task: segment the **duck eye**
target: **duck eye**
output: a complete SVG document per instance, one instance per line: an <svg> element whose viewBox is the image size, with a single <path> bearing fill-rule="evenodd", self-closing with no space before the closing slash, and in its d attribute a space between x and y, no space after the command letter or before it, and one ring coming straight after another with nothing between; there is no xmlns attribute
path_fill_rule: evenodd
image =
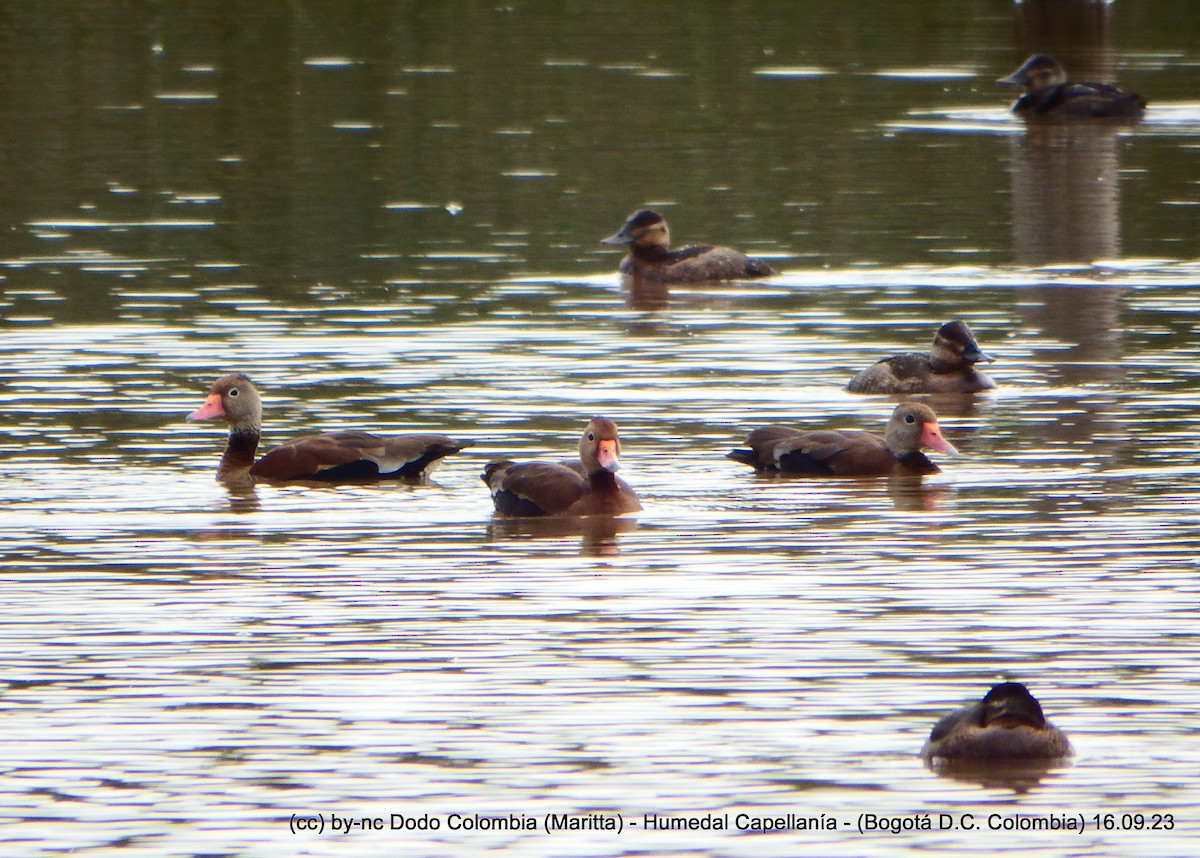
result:
<svg viewBox="0 0 1200 858"><path fill-rule="evenodd" d="M911 414L907 414L905 417L905 422L911 424L915 422L915 417Z"/></svg>
<svg viewBox="0 0 1200 858"><path fill-rule="evenodd" d="M229 390L228 395L232 397L236 397L239 393L238 387L237 389L236 387Z"/></svg>

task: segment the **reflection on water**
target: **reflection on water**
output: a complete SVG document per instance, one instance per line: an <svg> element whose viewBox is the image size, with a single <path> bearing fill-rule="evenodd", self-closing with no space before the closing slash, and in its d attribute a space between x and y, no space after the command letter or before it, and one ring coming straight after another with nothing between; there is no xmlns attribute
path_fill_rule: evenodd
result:
<svg viewBox="0 0 1200 858"><path fill-rule="evenodd" d="M497 814L558 812L775 813L791 805L852 820L857 813L1022 812L1181 810L1197 793L1195 755L1163 744L1191 730L1197 603L1191 563L1200 535L1186 509L1200 497L1193 428L1196 403L1160 355L1200 365L1188 324L1200 308L1183 289L1139 285L1141 270L1109 293L1120 314L1151 334L1125 334L1117 374L1064 384L1062 344L1030 286L975 272L976 289L916 287L895 269L888 287L873 286L879 271L833 273L834 285L765 291L657 311L662 325L631 337L619 283L555 283L534 291L553 313L525 308L529 293L500 283L488 320L322 332L284 308L246 331L237 313L179 341L136 372L107 360L85 369L84 356L134 354L113 328L57 328L6 343L12 391L37 391L38 446L5 438L10 467L0 482L7 577L0 640L11 673L8 718L20 768L0 802L37 808L57 829L32 837L102 849L61 829L85 818L111 837L122 825L112 790L198 791L216 839L285 844L274 825L296 808L446 814L466 804ZM947 436L964 452L933 479L819 481L756 477L723 457L748 425L779 421L871 426L891 403L843 391L865 355L888 354L952 315L967 315L997 361L995 395L935 399ZM234 495L213 480L212 432L178 421L209 371L212 340L228 343L239 366L287 367L302 338L308 379L264 376L283 403L270 416L272 437L348 421L397 430L419 421L479 438L425 486L262 486ZM581 413L611 412L633 440L623 462L647 509L638 519L497 520L478 472L490 458L573 446ZM916 756L932 721L1001 672L1053 689L1056 719L1078 747L1075 765L1047 772L928 772ZM542 855L556 841L545 834L442 832L427 851L495 846ZM193 844L197 826L167 802L143 807L147 828L171 827ZM731 839L715 833L678 835L677 848L721 854ZM81 402L93 441L83 455L72 451ZM83 760L108 786L63 772ZM1177 832L1143 835L1170 852ZM149 409L133 426L118 402ZM1092 832L1117 852L1124 836ZM381 307L343 309L368 321Z"/></svg>
<svg viewBox="0 0 1200 858"><path fill-rule="evenodd" d="M1022 0L1014 5L1018 22L1018 45L1022 57L1036 53L1047 53L1055 57L1068 71L1070 79L1113 83L1115 62L1110 42L1110 2L1106 0Z"/></svg>
<svg viewBox="0 0 1200 858"><path fill-rule="evenodd" d="M943 761L939 764L931 764L930 768L940 776L965 783L977 785L989 789L1009 790L1017 794L1024 794L1038 786L1055 770L1064 767L1064 762L1024 761L996 763L948 763Z"/></svg>
<svg viewBox="0 0 1200 858"><path fill-rule="evenodd" d="M581 554L596 557L616 555L619 551L619 534L629 533L637 529L638 521L634 517L590 516L585 517L508 518L496 517L488 524L487 535L490 540L500 541L530 539L578 540Z"/></svg>
<svg viewBox="0 0 1200 858"><path fill-rule="evenodd" d="M1069 262L1090 264L1098 260L1119 258L1121 252L1120 229L1120 180L1117 149L1121 125L1101 121L1097 123L1030 123L1023 134L1010 136L1013 205L1012 220L1016 262L1031 266Z"/></svg>

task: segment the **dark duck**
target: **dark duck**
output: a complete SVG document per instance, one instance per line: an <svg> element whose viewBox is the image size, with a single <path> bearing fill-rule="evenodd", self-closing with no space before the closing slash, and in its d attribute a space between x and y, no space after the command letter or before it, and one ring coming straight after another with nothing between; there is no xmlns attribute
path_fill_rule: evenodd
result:
<svg viewBox="0 0 1200 858"><path fill-rule="evenodd" d="M186 418L191 421L220 418L230 425L228 442L218 468L217 479L229 483L250 483L261 480L281 482L296 481L357 482L381 479L421 479L436 467L444 457L458 452L474 442L431 433L379 436L360 431L346 431L300 437L277 446L256 461L255 457L261 433L262 405L258 389L244 373L232 373L221 376L213 383L204 403Z"/></svg>
<svg viewBox="0 0 1200 858"><path fill-rule="evenodd" d="M1074 753L1065 734L1046 719L1039 703L1022 683L1005 682L992 687L980 701L946 715L936 723L920 754L928 762L936 761L971 763L988 763L1053 760L1068 757Z"/></svg>
<svg viewBox="0 0 1200 858"><path fill-rule="evenodd" d="M481 477L488 486L493 498L496 513L505 516L564 516L619 515L640 511L642 507L635 491L615 474L619 468L620 442L615 421L597 416L588 423L580 440L578 460L568 463L538 461L518 463L508 460L497 460L489 463Z"/></svg>
<svg viewBox="0 0 1200 858"><path fill-rule="evenodd" d="M1133 118L1142 116L1146 102L1135 93L1123 91L1109 84L1092 82L1069 82L1065 70L1049 55L1035 54L1010 75L999 79L998 83L1025 87L1025 92L1012 107L1013 112L1025 118Z"/></svg>
<svg viewBox="0 0 1200 858"><path fill-rule="evenodd" d="M881 360L856 375L847 385L850 392L868 394L973 393L996 388L996 384L989 376L975 368L975 364L994 360L980 350L971 329L963 322L956 320L944 324L938 329L928 354L908 353Z"/></svg>
<svg viewBox="0 0 1200 858"><path fill-rule="evenodd" d="M628 246L628 254L620 263L619 269L622 274L634 278L671 283L749 279L770 276L776 273L765 261L749 257L733 248L700 244L671 250L669 229L664 218L655 211L640 210L628 218L619 233L600 241L606 245Z"/></svg>
<svg viewBox="0 0 1200 858"><path fill-rule="evenodd" d="M922 402L904 402L895 408L882 437L864 431L806 430L777 425L762 427L752 431L745 442L748 449L734 449L727 457L762 471L774 471L818 477L852 477L920 475L938 473L941 469L921 451L924 446L951 455L957 455L955 448L942 437L935 412Z"/></svg>

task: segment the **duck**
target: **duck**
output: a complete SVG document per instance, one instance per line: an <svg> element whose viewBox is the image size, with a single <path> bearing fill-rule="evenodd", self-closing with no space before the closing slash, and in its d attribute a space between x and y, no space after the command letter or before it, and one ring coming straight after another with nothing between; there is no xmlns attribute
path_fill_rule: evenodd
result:
<svg viewBox="0 0 1200 858"><path fill-rule="evenodd" d="M747 449L734 449L727 457L761 471L816 476L852 477L922 475L940 472L940 468L921 451L924 446L951 455L957 455L957 450L943 438L933 409L923 403L910 401L899 404L894 410L882 437L863 431L806 430L777 425L754 429L746 439Z"/></svg>
<svg viewBox="0 0 1200 858"><path fill-rule="evenodd" d="M229 483L264 481L286 482L291 481L358 482L381 479L420 479L425 477L447 456L472 446L474 442L431 433L379 436L360 431L347 431L303 436L286 442L272 449L256 461L255 456L260 438L262 415L262 402L259 390L246 374L233 371L214 380L203 404L187 416L188 422L222 418L230 427L228 442L218 468L217 479Z"/></svg>
<svg viewBox="0 0 1200 858"><path fill-rule="evenodd" d="M600 242L604 245L629 247L628 255L619 264L619 271L628 277L661 282L676 283L747 279L771 276L777 272L762 259L750 258L735 249L721 246L697 245L671 250L669 228L662 214L644 208L636 212L627 219L620 231Z"/></svg>
<svg viewBox="0 0 1200 858"><path fill-rule="evenodd" d="M1023 86L1026 92L1013 104L1012 111L1026 118L1058 118L1141 117L1147 103L1137 94L1121 90L1109 84L1092 82L1069 82L1065 70L1056 60L1045 54L1033 54L1015 72L997 80L1000 84Z"/></svg>
<svg viewBox="0 0 1200 858"><path fill-rule="evenodd" d="M940 719L934 726L920 753L925 761L970 762L1005 762L1061 759L1073 755L1073 750L1066 735L1046 719L1040 704L1021 682L1006 681L992 687L980 701L950 713Z"/></svg>
<svg viewBox="0 0 1200 858"><path fill-rule="evenodd" d="M995 359L982 352L969 326L964 322L956 320L944 324L938 329L928 354L906 353L881 360L856 375L849 383L847 389L852 393L872 394L973 393L997 388L995 382L986 374L976 369L974 365L981 362L990 363Z"/></svg>
<svg viewBox="0 0 1200 858"><path fill-rule="evenodd" d="M643 510L635 490L615 475L620 466L620 442L616 423L605 417L594 417L588 423L580 439L578 461L567 463L538 461L519 463L508 460L494 460L487 465L481 477L490 490L497 514L507 516L558 516L621 515Z"/></svg>

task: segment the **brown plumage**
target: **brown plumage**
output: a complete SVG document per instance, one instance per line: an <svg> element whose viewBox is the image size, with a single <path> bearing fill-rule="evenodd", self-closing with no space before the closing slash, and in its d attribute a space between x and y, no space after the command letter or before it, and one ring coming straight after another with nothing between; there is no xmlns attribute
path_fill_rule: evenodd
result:
<svg viewBox="0 0 1200 858"><path fill-rule="evenodd" d="M1045 719L1041 706L1024 685L1016 682L1005 682L992 687L980 701L944 716L935 725L921 752L921 756L928 761L941 760L952 762L1007 762L1023 760L1047 760L1067 757L1074 753L1065 734Z"/></svg>
<svg viewBox="0 0 1200 858"><path fill-rule="evenodd" d="M532 462L518 463L499 459L488 464L482 478L490 489L497 514L515 516L569 515L618 515L639 511L642 507L634 490L614 473L619 467L620 443L615 422L603 417L596 417L589 422L579 442L579 463Z"/></svg>
<svg viewBox="0 0 1200 858"><path fill-rule="evenodd" d="M896 407L882 437L864 431L804 430L776 425L754 429L745 441L749 449L736 449L727 455L731 458L760 470L817 476L876 476L938 473L940 469L920 449L926 447L957 456L957 451L942 437L934 411L923 403L905 402Z"/></svg>
<svg viewBox="0 0 1200 858"><path fill-rule="evenodd" d="M671 249L669 230L665 219L655 211L641 210L629 217L618 233L602 240L602 244L628 246L629 252L619 265L620 272L630 277L661 282L695 282L746 279L770 276L776 273L766 261L749 257L730 247L702 245Z"/></svg>
<svg viewBox="0 0 1200 858"><path fill-rule="evenodd" d="M347 431L299 437L272 449L259 460L254 459L261 431L262 407L259 391L247 376L241 373L229 373L214 382L203 405L187 417L189 421L221 418L230 424L229 439L218 469L218 479L228 482L313 480L331 482L356 482L379 479L419 479L428 474L443 458L475 443L432 433L379 436L359 431Z"/></svg>
<svg viewBox="0 0 1200 858"><path fill-rule="evenodd" d="M1136 118L1141 116L1146 106L1145 101L1137 94L1123 91L1109 84L1092 82L1069 83L1065 70L1050 55L1036 54L1029 57L1024 64L1011 74L996 81L1001 84L1023 86L1026 92L1013 104L1012 111L1028 119L1041 118Z"/></svg>
<svg viewBox="0 0 1200 858"><path fill-rule="evenodd" d="M850 392L870 394L969 393L993 389L997 386L989 376L973 367L977 362L991 362L993 359L981 351L970 328L963 322L955 320L944 324L938 329L929 354L908 353L881 360L852 378L847 388Z"/></svg>

